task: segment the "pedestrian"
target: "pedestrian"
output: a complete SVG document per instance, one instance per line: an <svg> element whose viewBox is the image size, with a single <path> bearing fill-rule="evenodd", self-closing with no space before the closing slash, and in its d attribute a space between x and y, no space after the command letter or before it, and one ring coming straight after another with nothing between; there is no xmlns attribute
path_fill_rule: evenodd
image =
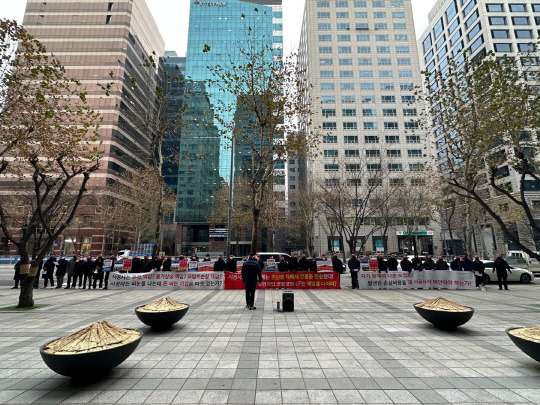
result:
<svg viewBox="0 0 540 405"><path fill-rule="evenodd" d="M143 271L143 263L141 259L137 256L135 256L132 261L132 264L131 273L142 273Z"/></svg>
<svg viewBox="0 0 540 405"><path fill-rule="evenodd" d="M419 254L415 254L412 260L411 259L412 269L417 271L421 271L423 270L421 257L420 259L418 255Z"/></svg>
<svg viewBox="0 0 540 405"><path fill-rule="evenodd" d="M299 261L299 271L309 271L309 261L306 256L306 254L302 254L302 256L300 260Z"/></svg>
<svg viewBox="0 0 540 405"><path fill-rule="evenodd" d="M111 255L110 258L111 262L112 260L110 268L106 269L106 271L104 271L104 285L103 289L105 290L108 289L108 284L110 273L114 270L114 266L116 261L116 257L115 255Z"/></svg>
<svg viewBox="0 0 540 405"><path fill-rule="evenodd" d="M497 272L498 283L499 285L499 290L502 290L503 283L505 290L509 290L507 283L507 275L508 277L507 271L512 272L510 267L506 260L502 259L502 254L497 254L496 258L494 262L494 268L493 272Z"/></svg>
<svg viewBox="0 0 540 405"><path fill-rule="evenodd" d="M286 260L285 262L285 257L283 256L281 256L277 267L279 272L288 272L288 264Z"/></svg>
<svg viewBox="0 0 540 405"><path fill-rule="evenodd" d="M60 288L62 287L64 278L66 274L68 265L68 261L65 259L65 255L63 253L58 261L58 263L56 271L57 284L56 288Z"/></svg>
<svg viewBox="0 0 540 405"><path fill-rule="evenodd" d="M256 259L255 255L252 251L249 256L249 259L243 263L242 270L242 279L245 285L246 295L246 307L250 310L255 310L256 308L254 305L256 287L257 285L257 279L260 285L262 282L262 273L259 264Z"/></svg>
<svg viewBox="0 0 540 405"><path fill-rule="evenodd" d="M472 261L468 258L468 254L464 254L463 257L461 264L462 262L462 267L463 271L474 271L474 265Z"/></svg>
<svg viewBox="0 0 540 405"><path fill-rule="evenodd" d="M211 261L210 255L208 254L207 253L203 259L203 262L207 262Z"/></svg>
<svg viewBox="0 0 540 405"><path fill-rule="evenodd" d="M102 255L103 254L98 254L98 256L95 261L95 265L93 273L93 289L96 289L97 283L98 279L99 281L99 287L101 290L103 283L103 276L104 278L103 271L104 259Z"/></svg>
<svg viewBox="0 0 540 405"><path fill-rule="evenodd" d="M151 268L150 269L151 260L149 257L149 255L144 255L144 257L142 261L141 262L142 266L142 270L141 271L145 273L150 272Z"/></svg>
<svg viewBox="0 0 540 405"><path fill-rule="evenodd" d="M70 260L68 263L67 270L67 284L65 288L66 289L70 289L72 284L72 278L74 278L75 267L77 262L77 256L75 253L74 255Z"/></svg>
<svg viewBox="0 0 540 405"><path fill-rule="evenodd" d="M395 259L395 254L391 254L389 259L386 262L387 270L392 271L397 271L398 267L398 263L399 264L396 258Z"/></svg>
<svg viewBox="0 0 540 405"><path fill-rule="evenodd" d="M340 290L341 288L341 275L344 270L343 267L343 263L339 258L337 254L333 254L332 259L332 263L333 271L336 272L337 272L339 280Z"/></svg>
<svg viewBox="0 0 540 405"><path fill-rule="evenodd" d="M219 255L217 259L214 264L213 270L216 271L224 272L226 270L227 266L224 260L222 255Z"/></svg>
<svg viewBox="0 0 540 405"><path fill-rule="evenodd" d="M386 262L382 254L378 254L377 258L378 270L379 273L385 272L388 273L387 263Z"/></svg>
<svg viewBox="0 0 540 405"><path fill-rule="evenodd" d="M149 272L154 271L160 271L162 266L163 261L161 256L157 255L158 256L153 256L150 262L147 267L147 271Z"/></svg>
<svg viewBox="0 0 540 405"><path fill-rule="evenodd" d="M486 291L485 286L485 264L480 260L478 255L475 255L473 263L474 268L474 272L476 284L476 288L482 290L482 291Z"/></svg>
<svg viewBox="0 0 540 405"><path fill-rule="evenodd" d="M72 288L75 288L78 280L78 288L81 289L82 287L82 283L83 271L85 267L85 263L84 258L81 254L78 258L77 263L76 261L73 277Z"/></svg>
<svg viewBox="0 0 540 405"><path fill-rule="evenodd" d="M456 271L461 271L463 270L462 266L461 257L456 255L454 259L450 264L450 266L451 270Z"/></svg>
<svg viewBox="0 0 540 405"><path fill-rule="evenodd" d="M47 288L48 285L48 281L50 281L50 288L54 288L54 281L53 279L54 271L56 267L56 257L53 253L45 263L44 262L43 268L44 288Z"/></svg>
<svg viewBox="0 0 540 405"><path fill-rule="evenodd" d="M309 271L317 272L317 258L314 254L309 262Z"/></svg>
<svg viewBox="0 0 540 405"><path fill-rule="evenodd" d="M83 270L83 285L82 289L86 289L86 285L88 280L88 289L91 289L91 287L93 276L94 271L96 267L95 261L93 259L91 255L89 255L86 260Z"/></svg>
<svg viewBox="0 0 540 405"><path fill-rule="evenodd" d="M401 265L402 271L407 271L405 272L411 273L413 268L412 269L412 264L410 260L409 262L408 256L405 254L404 254L401 261Z"/></svg>
<svg viewBox="0 0 540 405"><path fill-rule="evenodd" d="M289 271L298 271L299 267L299 263L296 254L292 254L290 260L289 258L288 265Z"/></svg>
<svg viewBox="0 0 540 405"><path fill-rule="evenodd" d="M237 262L234 258L235 257L231 254L228 259L226 265L226 272L236 272L236 268Z"/></svg>
<svg viewBox="0 0 540 405"><path fill-rule="evenodd" d="M425 260L422 266L424 270L434 270L436 265L431 256L432 255L427 255Z"/></svg>
<svg viewBox="0 0 540 405"><path fill-rule="evenodd" d="M172 263L172 258L171 256L167 256L167 257L163 263L162 271L171 271Z"/></svg>
<svg viewBox="0 0 540 405"><path fill-rule="evenodd" d="M358 273L360 268L360 261L357 259L355 254L352 254L347 264L351 274L352 288L353 289L359 289L358 277Z"/></svg>
<svg viewBox="0 0 540 405"><path fill-rule="evenodd" d="M435 270L447 270L449 269L449 265L448 264L440 254L437 261L435 264Z"/></svg>
<svg viewBox="0 0 540 405"><path fill-rule="evenodd" d="M19 288L20 274L20 260L18 260L14 266L14 278L13 276L14 283L14 287L11 288L13 289L17 289Z"/></svg>

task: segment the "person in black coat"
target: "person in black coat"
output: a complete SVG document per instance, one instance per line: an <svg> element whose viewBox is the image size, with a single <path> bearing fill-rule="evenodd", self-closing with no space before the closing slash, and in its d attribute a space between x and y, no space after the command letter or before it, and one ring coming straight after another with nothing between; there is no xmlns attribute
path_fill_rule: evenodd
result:
<svg viewBox="0 0 540 405"><path fill-rule="evenodd" d="M401 262L401 265L402 271L407 271L405 272L411 273L413 268L412 265L411 260L410 262L407 255L403 255Z"/></svg>
<svg viewBox="0 0 540 405"><path fill-rule="evenodd" d="M461 258L459 256L455 256L455 258L450 264L450 268L454 271L462 271L463 269Z"/></svg>
<svg viewBox="0 0 540 405"><path fill-rule="evenodd" d="M338 272L340 275L343 271L343 263L339 258L337 254L334 254L332 257L332 263L333 271Z"/></svg>
<svg viewBox="0 0 540 405"><path fill-rule="evenodd" d="M209 254L206 254L204 258L203 257L203 262L207 262L212 261Z"/></svg>
<svg viewBox="0 0 540 405"><path fill-rule="evenodd" d="M236 269L237 261L235 260L233 255L230 255L228 261L227 259L226 267L226 271L229 272L236 272Z"/></svg>
<svg viewBox="0 0 540 405"><path fill-rule="evenodd" d="M83 289L86 289L86 284L88 280L88 289L92 288L91 287L94 270L96 269L96 264L94 260L93 261L92 256L89 255L85 263L83 270L84 279L83 280Z"/></svg>
<svg viewBox="0 0 540 405"><path fill-rule="evenodd" d="M507 271L511 273L511 269L508 263L503 259L501 254L497 254L496 258L494 262L494 268L493 272L497 272L498 283L499 285L499 290L502 290L503 283L505 290L508 290L507 279L508 274Z"/></svg>
<svg viewBox="0 0 540 405"><path fill-rule="evenodd" d="M82 286L82 279L83 271L85 264L83 256L81 254L76 262L74 266L73 275L73 279L72 283L71 288L75 288L78 280L78 287L81 288Z"/></svg>
<svg viewBox="0 0 540 405"><path fill-rule="evenodd" d="M352 288L353 289L359 289L358 277L358 273L360 269L360 261L357 259L355 254L352 254L347 264L351 274Z"/></svg>
<svg viewBox="0 0 540 405"><path fill-rule="evenodd" d="M418 255L419 254L415 254L411 262L413 271L414 270L421 271L423 270L421 257L420 259Z"/></svg>
<svg viewBox="0 0 540 405"><path fill-rule="evenodd" d="M280 262L279 262L277 267L279 272L289 272L288 265L287 261L285 261L285 257L282 256L280 259Z"/></svg>
<svg viewBox="0 0 540 405"><path fill-rule="evenodd" d="M257 279L260 285L262 282L262 273L258 262L255 257L255 253L250 253L248 260L243 263L242 270L242 279L245 285L246 293L246 307L250 310L255 310L256 308L254 305L255 294L257 283Z"/></svg>
<svg viewBox="0 0 540 405"><path fill-rule="evenodd" d="M114 267L116 260L116 256L111 254L110 259L112 262L110 271L106 271L104 277L104 285L103 289L105 290L108 289L108 283L109 277L111 272L114 271Z"/></svg>
<svg viewBox="0 0 540 405"><path fill-rule="evenodd" d="M50 280L51 288L54 287L54 282L53 278L54 272L56 265L55 260L56 262L56 257L54 254L49 257L49 259L44 263L43 267L44 271L43 279L44 277L44 288L47 288L48 282Z"/></svg>
<svg viewBox="0 0 540 405"><path fill-rule="evenodd" d="M102 255L103 254L99 254L94 263L95 264L95 268L93 276L93 289L96 289L97 282L99 279L99 287L101 290L103 283L103 276L104 278L103 271L104 259Z"/></svg>
<svg viewBox="0 0 540 405"><path fill-rule="evenodd" d="M132 260L132 264L131 273L139 273L143 272L143 264L142 260L138 257L134 257Z"/></svg>
<svg viewBox="0 0 540 405"><path fill-rule="evenodd" d="M167 256L167 257L163 262L163 266L162 270L165 271L171 271L172 264L172 260L171 256Z"/></svg>
<svg viewBox="0 0 540 405"><path fill-rule="evenodd" d="M475 255L475 259L473 262L476 285L476 288L485 291L485 264L480 260L478 255Z"/></svg>
<svg viewBox="0 0 540 405"><path fill-rule="evenodd" d="M296 254L293 254L290 259L289 258L288 265L289 271L298 271L299 267L299 263Z"/></svg>
<svg viewBox="0 0 540 405"><path fill-rule="evenodd" d="M463 271L474 271L474 266L473 262L469 259L467 254L464 254L463 257L462 263L462 267Z"/></svg>
<svg viewBox="0 0 540 405"><path fill-rule="evenodd" d="M397 271L398 265L399 264L394 254L391 254L389 259L386 262L387 270L392 271Z"/></svg>
<svg viewBox="0 0 540 405"><path fill-rule="evenodd" d="M312 256L311 260L309 262L309 271L317 272L317 258L316 256Z"/></svg>
<svg viewBox="0 0 540 405"><path fill-rule="evenodd" d="M387 273L388 271L387 264L382 254L379 254L377 257L378 271L380 273L385 272Z"/></svg>
<svg viewBox="0 0 540 405"><path fill-rule="evenodd" d="M309 261L304 253L302 256L300 260L299 261L299 271L309 271Z"/></svg>
<svg viewBox="0 0 540 405"><path fill-rule="evenodd" d="M58 261L58 263L56 271L57 284L56 288L60 288L62 287L64 278L66 274L68 265L68 261L65 259L65 255L61 255L61 257Z"/></svg>
<svg viewBox="0 0 540 405"><path fill-rule="evenodd" d="M435 263L432 258L431 255L427 255L425 260L422 266L424 270L434 270L435 268Z"/></svg>
<svg viewBox="0 0 540 405"><path fill-rule="evenodd" d="M151 261L152 261L149 257L148 255L144 255L144 257L142 261L141 260L142 268L141 272L150 272L151 268L150 269Z"/></svg>
<svg viewBox="0 0 540 405"><path fill-rule="evenodd" d="M17 261L14 267L14 275L13 279L15 282L14 287L11 288L14 289L18 289L19 285L20 277L20 261L21 260Z"/></svg>
<svg viewBox="0 0 540 405"><path fill-rule="evenodd" d="M223 272L225 271L227 267L222 255L219 255L217 259L214 264L213 270L215 271L219 271Z"/></svg>
<svg viewBox="0 0 540 405"><path fill-rule="evenodd" d="M449 265L448 264L440 254L437 261L435 264L435 270L447 270L449 269Z"/></svg>

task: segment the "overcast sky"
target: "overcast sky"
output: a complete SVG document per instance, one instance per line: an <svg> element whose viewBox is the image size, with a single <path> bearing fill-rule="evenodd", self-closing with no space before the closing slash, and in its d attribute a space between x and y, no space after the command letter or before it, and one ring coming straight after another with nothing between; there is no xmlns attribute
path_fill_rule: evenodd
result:
<svg viewBox="0 0 540 405"><path fill-rule="evenodd" d="M189 7L192 2L191 0L146 0L157 23L166 45L166 50L176 50L180 56L185 55L187 44L187 38L189 14ZM284 13L284 45L286 54L294 50L298 45L303 9L304 0L283 0ZM417 36L423 32L427 25L427 15L436 0L412 0ZM0 0L0 18L8 18L22 21L26 0Z"/></svg>

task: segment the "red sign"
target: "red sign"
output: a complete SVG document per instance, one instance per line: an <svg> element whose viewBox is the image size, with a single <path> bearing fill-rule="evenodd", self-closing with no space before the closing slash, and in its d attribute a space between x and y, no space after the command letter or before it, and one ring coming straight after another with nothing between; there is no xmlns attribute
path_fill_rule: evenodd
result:
<svg viewBox="0 0 540 405"><path fill-rule="evenodd" d="M131 271L132 267L132 259L124 259L123 263L123 267L122 270L125 271Z"/></svg>
<svg viewBox="0 0 540 405"><path fill-rule="evenodd" d="M369 270L374 271L378 271L378 263L377 259L369 259Z"/></svg>
<svg viewBox="0 0 540 405"><path fill-rule="evenodd" d="M338 272L282 272L262 272L263 281L261 285L256 286L260 289L340 289L339 276ZM235 273L227 272L225 275L225 290L232 290L245 289L245 285L242 280L241 273Z"/></svg>

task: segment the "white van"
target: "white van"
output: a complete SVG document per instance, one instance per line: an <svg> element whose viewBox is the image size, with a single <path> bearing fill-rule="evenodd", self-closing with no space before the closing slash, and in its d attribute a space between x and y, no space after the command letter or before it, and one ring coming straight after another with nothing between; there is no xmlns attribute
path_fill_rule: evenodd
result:
<svg viewBox="0 0 540 405"><path fill-rule="evenodd" d="M127 249L123 250L120 250L117 255L117 258L129 258L130 254L131 251Z"/></svg>

